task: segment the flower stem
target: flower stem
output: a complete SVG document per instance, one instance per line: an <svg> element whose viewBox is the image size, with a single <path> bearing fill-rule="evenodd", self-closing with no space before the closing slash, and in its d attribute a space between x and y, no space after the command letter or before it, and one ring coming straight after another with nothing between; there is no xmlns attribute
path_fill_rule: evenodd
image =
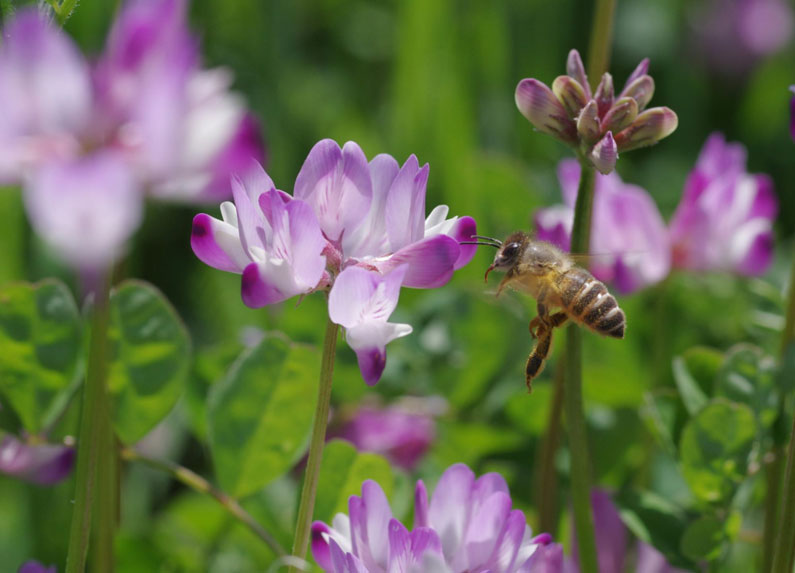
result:
<svg viewBox="0 0 795 573"><path fill-rule="evenodd" d="M557 529L557 489L558 481L555 469L555 456L560 443L561 423L565 376L565 357L561 356L555 370L553 395L546 432L541 443L540 451L536 463L537 472L536 483L537 498L536 503L539 515L539 532L548 532L554 535Z"/></svg>
<svg viewBox="0 0 795 573"><path fill-rule="evenodd" d="M596 88L602 76L608 69L610 57L613 22L616 0L597 0L589 46L587 72L592 89Z"/></svg>
<svg viewBox="0 0 795 573"><path fill-rule="evenodd" d="M286 555L286 551L276 539L266 530L240 505L238 501L224 492L216 488L204 478L189 469L169 461L150 458L131 448L122 448L121 457L126 461L137 462L167 473L174 479L200 493L209 495L215 499L232 515L269 546L274 553L280 557Z"/></svg>
<svg viewBox="0 0 795 573"><path fill-rule="evenodd" d="M590 465L582 393L582 332L577 325L570 325L566 331L566 348L565 387L563 399L568 430L571 465L571 491L580 565L580 570L584 573L598 573L593 521L591 513L590 496ZM581 161L581 174L575 208L571 246L572 252L588 253L595 178L595 170L585 161Z"/></svg>
<svg viewBox="0 0 795 573"><path fill-rule="evenodd" d="M77 465L75 475L75 496L66 566L66 573L82 573L85 568L95 490L95 480L106 480L113 476L98 472L98 467L105 467L105 460L100 459L105 450L102 446L104 432L109 427L107 401L105 384L107 333L109 317L109 284L103 280L95 291L85 385L83 389L82 404L77 451ZM113 528L113 524L100 522L96 524L97 528ZM97 514L97 519L104 519L105 514Z"/></svg>
<svg viewBox="0 0 795 573"><path fill-rule="evenodd" d="M781 522L778 528L778 534L773 555L772 571L776 573L781 572L791 573L795 564L795 438L795 418L788 446L786 469L783 486L783 506L781 512ZM789 288L785 325L782 337L781 353L782 363L791 344L795 342L795 262L793 260ZM779 488L771 484L772 478L776 478L780 473L768 479L768 486L772 491L768 492L769 499L767 504L768 512L777 501ZM769 538L776 529L765 527L765 547L770 543ZM773 454L783 453L783 448L774 448Z"/></svg>
<svg viewBox="0 0 795 573"><path fill-rule="evenodd" d="M318 392L318 399L314 417L313 429L309 449L309 453L301 495L296 525L296 531L292 551L292 555L301 559L305 557L308 548L310 531L316 494L318 479L328 420L334 363L339 326L328 319L324 342ZM298 571L297 567L292 566L289 571L294 572Z"/></svg>

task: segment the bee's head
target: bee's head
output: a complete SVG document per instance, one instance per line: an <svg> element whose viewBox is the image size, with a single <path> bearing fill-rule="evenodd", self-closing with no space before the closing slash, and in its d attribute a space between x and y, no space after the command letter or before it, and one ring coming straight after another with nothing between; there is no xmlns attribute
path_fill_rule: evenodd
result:
<svg viewBox="0 0 795 573"><path fill-rule="evenodd" d="M514 267L520 259L523 251L528 240L528 234L521 232L515 232L506 238L499 247L492 264L487 270L484 278L487 280L489 273L493 270L507 271Z"/></svg>

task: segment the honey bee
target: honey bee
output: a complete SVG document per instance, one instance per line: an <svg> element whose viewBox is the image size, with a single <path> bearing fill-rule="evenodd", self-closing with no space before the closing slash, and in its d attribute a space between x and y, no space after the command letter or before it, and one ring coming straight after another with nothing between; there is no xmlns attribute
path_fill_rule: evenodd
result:
<svg viewBox="0 0 795 573"><path fill-rule="evenodd" d="M537 302L537 316L530 321L529 330L536 343L529 355L526 365L526 382L529 392L532 388L532 381L543 369L551 346L553 330L562 325L569 319L585 326L597 333L615 338L623 338L626 325L626 316L604 284L592 276L588 271L574 263L571 256L550 243L532 238L529 233L515 232L502 241L493 238L475 235L471 243L496 247L498 251L484 278L487 282L489 274L493 269L506 272L497 290L497 296L506 286L530 294ZM557 307L558 312L550 312Z"/></svg>

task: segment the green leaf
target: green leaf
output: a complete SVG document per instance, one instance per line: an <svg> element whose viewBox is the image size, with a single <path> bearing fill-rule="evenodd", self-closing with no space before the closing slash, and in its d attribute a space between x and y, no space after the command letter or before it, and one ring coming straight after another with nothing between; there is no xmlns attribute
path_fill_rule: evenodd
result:
<svg viewBox="0 0 795 573"><path fill-rule="evenodd" d="M0 390L16 412L27 432L36 433L49 423L49 418L67 396L79 373L78 369L81 362L81 320L75 300L67 287L59 281L46 280L36 284L17 283L4 286L0 291Z"/></svg>
<svg viewBox="0 0 795 573"><path fill-rule="evenodd" d="M748 406L731 402L724 399L717 399L712 401L686 424L680 442L680 452L683 474L697 498L707 502L718 502L726 500L740 481L746 476L748 462L757 428L753 412Z"/></svg>
<svg viewBox="0 0 795 573"><path fill-rule="evenodd" d="M713 560L720 556L722 544L726 538L724 526L722 521L713 516L703 516L690 523L682 535L681 546L682 553L694 561Z"/></svg>
<svg viewBox="0 0 795 573"><path fill-rule="evenodd" d="M128 445L138 441L169 413L182 393L188 372L190 360L190 342L186 328L167 299L154 286L138 281L125 281L111 292L108 340L109 356L108 385L113 402L113 421L120 440Z"/></svg>
<svg viewBox="0 0 795 573"><path fill-rule="evenodd" d="M713 349L702 347L694 347L689 349L681 356L674 358L673 363L673 374L681 398L689 414L692 415L699 411L707 402L712 389L713 382L720 366L723 357L721 353Z"/></svg>
<svg viewBox="0 0 795 573"><path fill-rule="evenodd" d="M746 404L754 411L763 427L769 428L777 417L780 393L776 383L775 361L759 348L748 344L739 344L729 350L718 374L716 382L715 396L721 396L735 402Z"/></svg>
<svg viewBox="0 0 795 573"><path fill-rule="evenodd" d="M293 343L274 336L267 336L258 346L244 353L225 378L210 389L208 400L208 425L210 445L218 478L223 489L234 496L241 497L253 493L290 469L303 456L310 433L316 400L318 374L320 359L318 351L313 347Z"/></svg>
<svg viewBox="0 0 795 573"><path fill-rule="evenodd" d="M314 519L330 523L335 514L342 512L348 514L348 500L351 495L361 495L361 485L367 479L377 482L389 499L392 494L395 479L389 464L386 459L379 455L368 453L360 453L348 442L341 440L332 440L325 446L319 477L319 485L314 512Z"/></svg>

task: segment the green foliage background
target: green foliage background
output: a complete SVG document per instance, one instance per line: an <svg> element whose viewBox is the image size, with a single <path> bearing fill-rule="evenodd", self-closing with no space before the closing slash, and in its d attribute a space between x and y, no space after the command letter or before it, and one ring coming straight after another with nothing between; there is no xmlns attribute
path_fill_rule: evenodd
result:
<svg viewBox="0 0 795 573"><path fill-rule="evenodd" d="M625 519L637 536L651 541L684 567L702 558L717 559L722 571L748 571L758 562L764 483L751 450L770 444L770 425L784 389L758 356L777 355L783 303L783 278L791 261L791 234L795 231L794 148L788 134L789 85L795 82L795 52L790 48L732 79L711 73L695 49L693 4L682 0L636 0L618 3L611 70L619 86L641 58L649 56L657 88L651 105L667 105L679 114L679 130L658 146L622 156L617 169L624 179L649 189L667 220L678 202L684 181L705 138L716 129L749 147L749 170L773 176L781 205L777 259L773 269L761 279L675 274L660 286L620 299L630 322L626 341L585 337L585 393L595 479L616 493ZM553 139L534 132L514 106L513 93L518 80L532 76L548 83L563 72L568 49L587 50L591 1L357 0L195 0L191 6L192 25L202 40L206 64L228 66L263 128L268 148L267 169L279 188L289 191L307 151L320 138L358 141L369 158L384 151L402 161L411 153L431 165L427 204L447 203L453 213L474 215L481 233L498 236L529 227L535 209L561 201L554 166L570 153ZM310 416L315 386L307 383L302 404L287 370L256 391L264 402L259 413L240 400L261 373L244 361L253 353L271 356L280 364L316 356L326 320L322 294L261 311L245 308L239 297L239 277L206 268L190 252L191 217L201 210L217 216L217 206L150 205L122 273L154 283L177 309L193 340L193 360L183 396L148 443L159 456L178 461L244 497L244 506L289 548L296 495L295 474L282 475L300 456L301 428L288 427ZM496 300L481 279L491 251L480 254L445 287L434 291L403 290L394 320L413 324L414 334L389 345L387 371L373 391L361 381L352 351L339 344L333 394L335 408L350 408L374 391L385 401L405 395L443 395L450 407L438 422L438 439L414 476L390 469L380 457L358 455L342 442L330 445L322 472L317 517L328 519L365 477L379 476L398 516L406 516L415 477L432 484L450 463L465 461L477 472L500 471L510 483L513 499L536 528L538 495L535 461L548 416L556 354L530 396L524 390L522 368L531 344L526 325L535 310L532 301L511 294ZM150 469L132 465L125 467L121 531L117 543L120 571L263 571L274 558L267 548L214 504ZM63 566L73 482L45 489L0 476L0 572L12 571L28 557ZM56 264L26 224L18 189L0 192L0 284L58 276L74 287L73 276ZM81 2L66 29L87 52L98 53L115 10L113 2ZM214 443L251 450L257 443L238 444L228 430L238 424L248 440L264 434L272 442L237 467L213 470ZM568 540L566 449L556 459L560 524L556 537ZM271 342L239 358L252 328L275 334ZM0 427L15 432L27 414L8 409L3 398ZM52 438L75 434L75 407L56 426ZM744 394L721 369L743 373L754 391ZM295 420L256 416L295 403ZM246 375L233 381L225 374L234 362ZM717 450L698 449L707 438L717 440ZM739 425L738 431L723 442L722 429ZM224 407L229 403L241 407L240 418ZM66 388L75 372L70 371L57 385ZM222 452L221 459L234 460L235 449ZM281 430L291 443L273 442Z"/></svg>

